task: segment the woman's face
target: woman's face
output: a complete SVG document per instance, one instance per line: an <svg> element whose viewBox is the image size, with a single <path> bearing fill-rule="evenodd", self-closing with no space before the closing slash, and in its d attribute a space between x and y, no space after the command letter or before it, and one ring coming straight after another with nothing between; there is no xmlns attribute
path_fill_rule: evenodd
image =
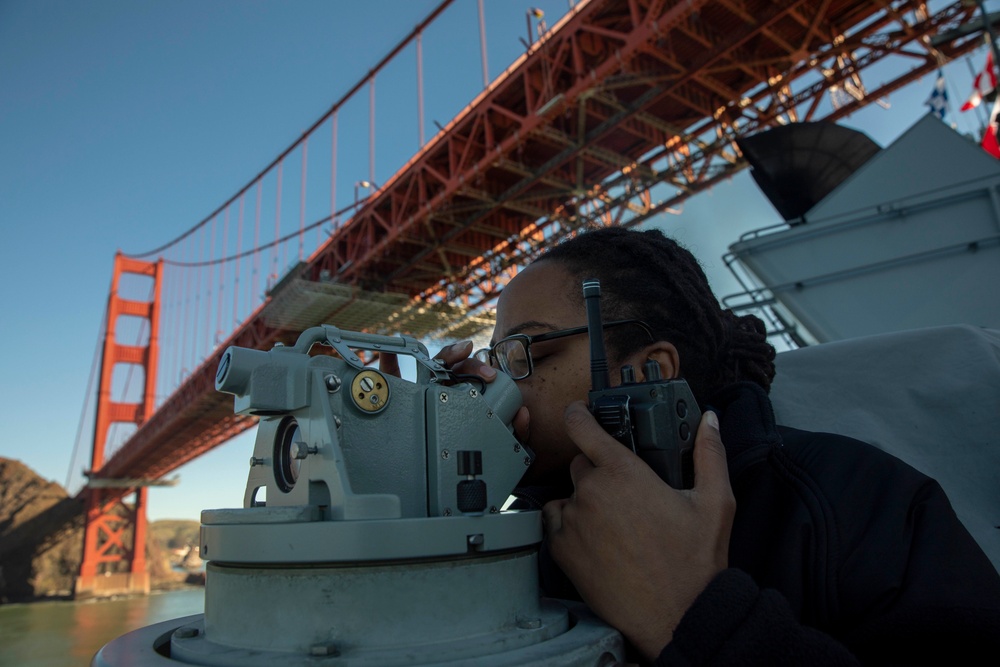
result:
<svg viewBox="0 0 1000 667"><path fill-rule="evenodd" d="M529 414L530 422L527 443L537 457L521 483L528 484L551 484L567 481L569 463L579 451L566 433L562 412L574 400L586 400L590 385L588 335L584 333L531 345L530 352L535 365L530 376L517 382ZM558 261L543 261L530 265L506 286L498 300L496 324L491 343L516 333L531 335L581 326L587 324L581 285Z"/></svg>

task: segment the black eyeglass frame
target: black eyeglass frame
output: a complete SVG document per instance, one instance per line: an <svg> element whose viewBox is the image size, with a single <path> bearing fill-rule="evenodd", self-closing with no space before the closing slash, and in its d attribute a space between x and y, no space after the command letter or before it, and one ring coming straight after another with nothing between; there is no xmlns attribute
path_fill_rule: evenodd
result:
<svg viewBox="0 0 1000 667"><path fill-rule="evenodd" d="M522 380L530 376L533 372L533 359L530 346L534 343L538 343L581 334L588 332L588 326L584 325L567 329L533 335L521 334L514 334L501 339L489 347L478 350L472 355L479 360L492 366L496 367L516 381ZM520 340L525 350L527 365L527 373L516 378L506 367L506 362L501 362L495 351L497 347L512 340ZM634 324L642 328L649 337L650 342L654 342L653 332L647 323L637 319L628 319L604 323L602 328L606 329L624 325Z"/></svg>

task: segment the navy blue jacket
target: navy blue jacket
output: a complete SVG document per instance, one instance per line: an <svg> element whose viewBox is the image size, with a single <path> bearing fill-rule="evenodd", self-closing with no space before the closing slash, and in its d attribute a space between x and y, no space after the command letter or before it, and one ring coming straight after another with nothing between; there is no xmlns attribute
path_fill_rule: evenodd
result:
<svg viewBox="0 0 1000 667"><path fill-rule="evenodd" d="M714 396L709 405L718 413L737 507L730 544L729 568L717 576L689 608L655 665L734 665L969 664L1000 661L1000 576L960 522L938 483L891 456L855 439L776 426L767 394L755 384L739 383ZM542 586L551 597L576 597L571 585L555 565L543 544L540 562Z"/></svg>

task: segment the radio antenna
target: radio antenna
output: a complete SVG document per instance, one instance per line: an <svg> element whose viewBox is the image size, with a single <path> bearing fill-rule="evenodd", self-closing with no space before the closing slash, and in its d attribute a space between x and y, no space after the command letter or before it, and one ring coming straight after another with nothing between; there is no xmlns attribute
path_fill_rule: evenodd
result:
<svg viewBox="0 0 1000 667"><path fill-rule="evenodd" d="M603 333L603 325L600 307L600 281L590 278L583 281L583 294L585 301L588 331L590 346L592 391L600 391L610 387L609 375Z"/></svg>

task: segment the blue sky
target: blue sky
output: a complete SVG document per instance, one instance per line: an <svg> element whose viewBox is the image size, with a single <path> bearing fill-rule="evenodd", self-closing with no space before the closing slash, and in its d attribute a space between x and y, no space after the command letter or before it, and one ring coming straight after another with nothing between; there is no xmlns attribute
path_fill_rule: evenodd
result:
<svg viewBox="0 0 1000 667"><path fill-rule="evenodd" d="M434 0L369 0L365 2L145 1L0 0L0 306L0 417L6 429L0 440L0 455L20 459L48 479L65 483L104 311L115 251L142 252L170 240L209 214L299 136L437 4ZM737 291L719 258L742 231L778 222L778 217L745 173L686 202L681 213L653 221L690 247L702 260L719 296ZM457 0L424 38L426 137L434 134L434 120L444 125L483 87L475 0ZM243 436L182 468L180 486L152 491L149 517L197 518L200 509L240 504L251 443ZM417 148L413 59L404 59L378 79L376 182L390 176ZM845 121L885 146L923 114L934 77L926 77L889 98L888 110L873 104ZM495 77L522 52L527 3L485 1L490 77ZM350 202L350 184L368 176L367 105L344 110L338 160L339 206ZM956 111L972 86L968 64L962 59L945 67L952 104L951 119L963 133L976 130L979 120ZM534 1L553 23L567 6L566 0ZM308 222L329 209L329 202L311 201ZM287 217L297 224L297 197L290 193ZM985 51L972 54L973 67L981 67ZM876 71L866 83L873 88L880 80Z"/></svg>

